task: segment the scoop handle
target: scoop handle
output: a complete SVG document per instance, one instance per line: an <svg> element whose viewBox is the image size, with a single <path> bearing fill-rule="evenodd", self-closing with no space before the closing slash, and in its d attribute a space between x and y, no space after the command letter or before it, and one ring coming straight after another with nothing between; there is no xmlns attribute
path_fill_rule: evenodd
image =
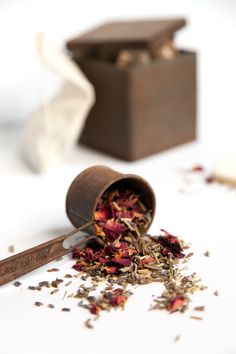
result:
<svg viewBox="0 0 236 354"><path fill-rule="evenodd" d="M63 245L64 240L81 230L91 225L91 221L65 235L62 235L49 241L36 246L0 261L0 285L4 284L38 268L70 252L71 252L71 248L66 249Z"/></svg>

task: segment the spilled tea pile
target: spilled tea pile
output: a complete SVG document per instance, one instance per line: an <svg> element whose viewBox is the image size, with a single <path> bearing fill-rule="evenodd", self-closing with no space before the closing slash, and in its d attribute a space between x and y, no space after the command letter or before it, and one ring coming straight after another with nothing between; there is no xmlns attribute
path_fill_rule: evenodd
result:
<svg viewBox="0 0 236 354"><path fill-rule="evenodd" d="M178 311L183 313L188 307L191 295L196 291L205 289L195 273L186 276L185 265L194 253L186 253L189 245L163 229L158 236L148 236L145 232L151 222L152 211L146 208L139 194L131 190L120 190L116 189L105 192L97 205L94 217L95 223L96 237L89 237L84 247L75 247L73 251L73 257L76 261L72 268L79 272L75 275L67 274L63 278L70 278L65 284L63 279L56 278L53 282L43 281L33 288L38 291L44 288L51 288L50 294L56 294L62 287L67 286L63 299L72 298L79 299L79 306L86 309L96 317L103 311L108 311L114 308L124 308L125 303L132 294L133 286L157 282L162 283L164 290L161 295L154 298L151 309L164 309L171 313ZM78 276L83 282L75 292L68 293L71 284ZM84 324L89 328L94 328L89 318ZM35 305L40 307L44 304L36 300ZM69 312L70 308L63 306L62 311ZM51 268L50 272L59 271L59 268ZM205 307L201 306L197 311L203 311ZM48 307L52 309L54 305L50 303ZM197 319L197 315L190 317ZM102 284L102 290L99 289Z"/></svg>
<svg viewBox="0 0 236 354"><path fill-rule="evenodd" d="M146 229L151 221L151 211L146 209L139 196L133 191L125 191L113 190L104 194L97 206L95 213L95 225L97 233L97 240L89 241L85 247L73 249L73 258L77 259L73 268L91 277L94 285L93 290L97 287L100 282L106 280L108 285L99 297L90 296L90 289L79 291L78 295L85 300L79 304L89 310L93 314L98 315L101 310L108 310L113 307L123 307L132 292L126 288L130 285L157 282L163 283L165 290L160 298L156 299L152 309L166 309L171 312L183 311L187 308L190 294L205 287L198 284L200 280L195 273L189 276L184 276L179 269L179 264L187 262L192 254L185 255L183 251L189 247L183 242L163 229L161 235L155 237L147 235L141 237L142 231Z"/></svg>
<svg viewBox="0 0 236 354"><path fill-rule="evenodd" d="M164 285L165 289L161 296L156 298L152 309L165 309L171 312L179 311L184 312L187 308L191 294L198 290L202 290L205 288L200 284L200 280L195 273L187 276L180 270L180 264L186 263L192 255L192 252L186 255L182 252L189 247L176 237L163 230L162 235L154 237L146 235L140 239L136 240L132 240L127 237L123 240L119 240L102 246L96 242L92 242L82 249L75 249L72 256L77 259L74 269L81 271L91 278L95 287L79 290L77 296L87 301L87 303L81 302L81 306L87 308L92 314L98 314L102 310L107 310L113 307L123 307L130 295L129 285L142 284L146 284L154 282L160 282ZM100 297L96 298L90 295L90 291L95 290L99 283L105 280L107 281L107 286L102 293Z"/></svg>

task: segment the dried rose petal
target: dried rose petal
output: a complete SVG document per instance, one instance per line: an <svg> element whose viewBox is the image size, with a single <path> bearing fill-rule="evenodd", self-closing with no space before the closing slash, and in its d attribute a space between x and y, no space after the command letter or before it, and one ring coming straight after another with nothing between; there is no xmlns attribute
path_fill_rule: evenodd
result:
<svg viewBox="0 0 236 354"><path fill-rule="evenodd" d="M99 257L99 262L103 264L105 264L110 261L110 259L102 257Z"/></svg>
<svg viewBox="0 0 236 354"><path fill-rule="evenodd" d="M92 249L90 248L86 248L86 252L85 257L87 260L92 260L94 257L94 253Z"/></svg>
<svg viewBox="0 0 236 354"><path fill-rule="evenodd" d="M126 297L123 295L117 295L119 296L115 296L111 297L110 302L113 307L122 306L122 308L127 300L127 297Z"/></svg>
<svg viewBox="0 0 236 354"><path fill-rule="evenodd" d="M135 249L131 248L127 249L125 249L117 251L115 255L116 260L117 259L122 258L126 258L134 255L138 252Z"/></svg>
<svg viewBox="0 0 236 354"><path fill-rule="evenodd" d="M141 259L140 264L142 265L152 263L156 260L152 257L147 257L149 258Z"/></svg>
<svg viewBox="0 0 236 354"><path fill-rule="evenodd" d="M123 290L119 288L118 288L114 290L113 291L112 293L108 294L110 299L110 303L113 307L117 307L119 306L123 307L128 298L128 297L123 294Z"/></svg>
<svg viewBox="0 0 236 354"><path fill-rule="evenodd" d="M121 205L121 206L126 208L130 208L134 207L134 206L138 201L138 196L134 195L131 198L127 199L127 196L122 196L120 199L119 205Z"/></svg>
<svg viewBox="0 0 236 354"><path fill-rule="evenodd" d="M85 252L78 247L75 247L72 251L72 258L80 258L82 253Z"/></svg>
<svg viewBox="0 0 236 354"><path fill-rule="evenodd" d="M114 213L116 218L127 218L132 220L133 218L133 211L123 210L119 211L115 211L115 213Z"/></svg>
<svg viewBox="0 0 236 354"><path fill-rule="evenodd" d="M84 265L78 262L77 263L73 265L73 268L78 271L83 271L84 269Z"/></svg>
<svg viewBox="0 0 236 354"><path fill-rule="evenodd" d="M112 258L111 261L117 264L121 265L125 267L130 266L132 262L131 258Z"/></svg>
<svg viewBox="0 0 236 354"><path fill-rule="evenodd" d="M171 313L175 312L179 310L187 303L187 299L183 296L177 296L173 299L172 299L168 305L168 311Z"/></svg>
<svg viewBox="0 0 236 354"><path fill-rule="evenodd" d="M100 221L104 221L105 219L105 221L111 218L112 216L111 210L109 206L105 207L104 207L99 210L96 210L94 214L94 216L95 220Z"/></svg>
<svg viewBox="0 0 236 354"><path fill-rule="evenodd" d="M163 256L167 256L169 254L167 253L172 253L172 255L176 258L180 259L185 257L185 254L181 252L183 251L179 241L177 237L170 234L166 231L162 229L161 232L162 230L165 234L164 236L160 236L158 239L158 242L163 246L163 250L162 248L161 252Z"/></svg>
<svg viewBox="0 0 236 354"><path fill-rule="evenodd" d="M113 244L109 244L109 245L104 247L104 253L105 255L109 255L109 256L116 253L117 252L117 248L114 246L114 242Z"/></svg>
<svg viewBox="0 0 236 354"><path fill-rule="evenodd" d="M120 249L123 250L127 249L129 246L127 242L121 242L120 245Z"/></svg>
<svg viewBox="0 0 236 354"><path fill-rule="evenodd" d="M125 230L125 227L123 225L113 218L108 220L107 221L103 227L103 229L107 235L111 237L113 240L120 236Z"/></svg>
<svg viewBox="0 0 236 354"><path fill-rule="evenodd" d="M90 312L95 315L99 315L101 308L96 304L92 304L90 308Z"/></svg>
<svg viewBox="0 0 236 354"><path fill-rule="evenodd" d="M107 273L112 274L117 273L119 270L119 268L115 266L105 266L105 268L107 272Z"/></svg>

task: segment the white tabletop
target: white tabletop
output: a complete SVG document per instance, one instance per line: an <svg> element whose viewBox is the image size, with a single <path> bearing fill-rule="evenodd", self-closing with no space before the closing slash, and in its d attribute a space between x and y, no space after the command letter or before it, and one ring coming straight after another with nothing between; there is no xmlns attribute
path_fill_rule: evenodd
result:
<svg viewBox="0 0 236 354"><path fill-rule="evenodd" d="M80 279L73 278L73 283L68 289L63 286L57 294L50 295L47 288L40 292L27 290L28 285L36 285L39 281L54 279L68 273L75 274L71 267L73 263L70 255L64 257L61 261L48 265L20 278L22 284L18 289L12 282L1 287L0 296L0 311L1 315L0 328L0 353L5 354L63 354L71 352L84 352L88 354L149 353L149 354L186 353L231 354L236 352L235 331L235 279L234 270L236 266L236 228L235 224L236 190L222 185L203 183L203 177L183 174L183 170L200 163L205 165L210 171L215 161L212 156L201 143L191 143L134 163L126 163L79 146L65 165L45 175L40 176L32 174L22 162L19 155L19 141L21 132L10 132L6 131L1 133L0 146L0 209L1 213L0 232L1 237L0 252L1 259L9 255L7 246L14 245L16 252L20 251L68 231L72 228L65 214L64 206L66 192L73 178L86 167L96 164L104 164L123 172L135 173L147 179L153 187L157 197L157 211L150 233L155 234L162 227L191 243L194 255L190 263L190 271L196 271L201 277L208 289L192 296L191 309L184 314L177 313L171 314L159 311L149 311L153 296L161 293L161 285L147 285L138 287L127 303L124 311L119 310L101 314L100 320L93 322L94 330L84 327L84 321L92 316L85 310L77 306L79 300L63 298L65 290L69 292L77 289ZM203 304L206 308L201 322L189 318L194 314L193 307ZM46 305L39 308L33 305L35 301L54 304L57 308L49 309ZM47 269L54 266L60 269L60 273L47 273ZM63 307L71 307L71 312L67 313L59 310ZM203 255L206 250L210 251L210 258ZM218 297L212 295L216 289L220 292ZM176 335L180 335L179 342L173 342Z"/></svg>

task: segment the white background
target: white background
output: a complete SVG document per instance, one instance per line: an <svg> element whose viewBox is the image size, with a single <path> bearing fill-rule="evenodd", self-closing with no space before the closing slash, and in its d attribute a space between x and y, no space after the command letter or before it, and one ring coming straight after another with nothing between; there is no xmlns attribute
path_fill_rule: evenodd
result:
<svg viewBox="0 0 236 354"><path fill-rule="evenodd" d="M235 103L236 61L236 48L235 44L236 32L236 1L232 0L175 0L156 1L152 0L138 1L128 1L122 0L115 2L104 0L97 1L55 0L0 0L0 41L1 45L0 70L0 126L8 124L14 121L24 121L42 100L42 69L36 55L35 46L35 36L38 31L45 31L60 46L64 45L66 39L106 20L132 18L155 18L161 16L185 16L189 22L188 27L178 32L177 39L178 46L196 50L199 55L199 69L198 73L199 83L199 132L202 139L208 143L208 148L213 151L218 148L218 142L222 140L222 135L227 137L224 143L224 150L229 150L235 135L236 107Z"/></svg>
<svg viewBox="0 0 236 354"><path fill-rule="evenodd" d="M236 69L236 2L232 0L168 1L120 1L116 3L109 1L28 1L0 0L0 40L1 46L0 69L0 258L7 256L8 244L14 244L17 252L71 229L64 210L64 201L67 189L73 178L83 169L94 164L106 164L120 171L140 174L151 183L157 196L157 212L151 231L155 234L159 228L163 227L191 242L195 255L191 264L191 270L199 272L209 290L193 297L191 308L198 305L206 305L203 321L189 320L192 310L184 315L148 312L153 294L157 294L160 288L148 286L138 289L128 303L125 311L106 314L96 323L93 331L84 328L83 321L88 318L87 313L77 307L76 300L68 305L74 310L69 313L63 313L59 310L63 305L63 291L52 301L47 292L40 294L26 290L27 286L49 278L46 267L22 278L22 288L15 288L11 283L0 288L0 354L63 354L67 352L85 352L89 354L146 353L185 353L236 354L235 325L235 306L236 228L235 223L236 191L225 186L215 185L207 186L196 180L188 193L181 193L182 178L178 168L188 168L197 163L202 163L210 170L225 153L235 149L236 114L235 95ZM134 163L126 163L81 147L75 150L65 165L44 176L33 175L22 162L19 155L19 145L21 137L21 128L31 112L41 102L42 70L34 48L35 34L39 31L45 31L60 46L69 38L75 34L108 19L140 18L178 15L187 17L189 25L177 35L178 46L198 50L199 125L199 142L186 145ZM62 275L69 272L72 263L68 255L58 265ZM32 304L37 300L57 304L57 309L35 308ZM207 249L212 253L209 259L202 255ZM173 342L175 335L182 335L178 343ZM212 295L218 289L221 295L217 298ZM56 79L52 84L52 90L57 84Z"/></svg>

